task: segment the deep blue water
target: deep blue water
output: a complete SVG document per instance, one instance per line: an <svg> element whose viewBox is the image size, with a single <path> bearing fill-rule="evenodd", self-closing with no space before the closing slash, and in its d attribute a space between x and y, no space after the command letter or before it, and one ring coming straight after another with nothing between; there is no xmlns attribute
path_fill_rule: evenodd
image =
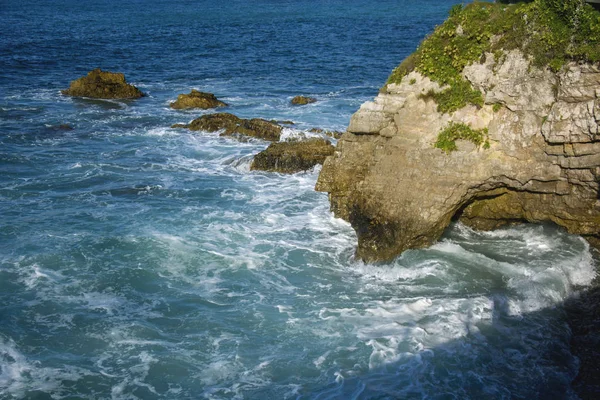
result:
<svg viewBox="0 0 600 400"><path fill-rule="evenodd" d="M366 265L352 258L356 239L350 226L330 215L327 195L313 191L319 169L290 176L249 171L250 159L268 144L258 140L243 142L209 133L169 129L170 124L191 120L205 112L171 110L167 104L192 88L212 92L231 105L225 110L241 116L296 121L285 137L303 136L312 127L343 130L359 104L374 97L391 71L445 15L456 0L155 1L0 1L0 399L521 399L576 398L569 386L579 367L569 348L569 329L558 305L578 287L589 285L596 271L586 242L550 226L524 226L480 234L457 224L431 249L407 252L387 265ZM97 67L120 72L149 95L136 101L110 101L68 98L59 94L71 81ZM298 93L318 98L317 104L293 108L288 101ZM58 129L59 124L70 124L74 130Z"/></svg>

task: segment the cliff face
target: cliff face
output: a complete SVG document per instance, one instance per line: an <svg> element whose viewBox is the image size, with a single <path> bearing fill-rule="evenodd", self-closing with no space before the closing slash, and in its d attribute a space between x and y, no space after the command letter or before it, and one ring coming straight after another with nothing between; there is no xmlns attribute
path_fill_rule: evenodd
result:
<svg viewBox="0 0 600 400"><path fill-rule="evenodd" d="M389 260L406 249L426 246L437 240L454 217L475 228L490 229L512 222L532 222L551 221L574 233L597 239L600 235L600 202L599 198L600 162L600 69L592 64L569 62L557 72L536 66L518 48L507 51L486 52L480 61L462 67L461 74L483 97L483 106L470 104L451 112L441 112L433 96L446 88L415 69L395 83L388 84L373 101L365 103L352 117L348 130L338 142L335 154L327 159L317 182L317 190L328 192L333 213L351 223L358 235L357 256L366 261ZM440 133L452 126L466 127L480 136L478 141L466 136L454 136L451 141L456 151L440 145Z"/></svg>

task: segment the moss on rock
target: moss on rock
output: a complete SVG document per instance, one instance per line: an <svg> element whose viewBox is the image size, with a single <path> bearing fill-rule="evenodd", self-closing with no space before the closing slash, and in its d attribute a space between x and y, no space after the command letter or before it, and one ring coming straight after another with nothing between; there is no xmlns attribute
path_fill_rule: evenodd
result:
<svg viewBox="0 0 600 400"><path fill-rule="evenodd" d="M211 93L202 92L192 89L189 94L180 94L175 102L171 103L170 107L174 109L187 109L194 108L207 109L227 106L227 104L217 99L215 95Z"/></svg>
<svg viewBox="0 0 600 400"><path fill-rule="evenodd" d="M62 94L71 96L107 99L133 99L145 96L139 89L132 85L127 83L123 74L104 71L98 68L91 71L85 76L71 82L69 89L60 91Z"/></svg>
<svg viewBox="0 0 600 400"><path fill-rule="evenodd" d="M456 140L466 140L474 144L478 147L483 145L484 149L489 148L488 133L488 129L482 129L476 130L463 123L452 122L440 132L434 145L434 147L438 148L447 153L457 150Z"/></svg>
<svg viewBox="0 0 600 400"><path fill-rule="evenodd" d="M291 104L296 105L305 105L313 103L314 103L318 100L316 98L303 96L296 96L291 100Z"/></svg>
<svg viewBox="0 0 600 400"><path fill-rule="evenodd" d="M531 2L507 5L482 2L475 2L463 7L460 3L452 8L448 19L421 43L417 51L404 60L390 75L387 84L399 83L411 71L416 70L442 86L442 92L427 94L438 103L440 112L450 113L470 104L482 106L483 98L480 92L472 88L462 75L463 69L468 65L479 61L488 53L500 54L504 51L519 49L531 58L533 65L557 71L569 61L600 62L600 14L583 0L535 0Z"/></svg>

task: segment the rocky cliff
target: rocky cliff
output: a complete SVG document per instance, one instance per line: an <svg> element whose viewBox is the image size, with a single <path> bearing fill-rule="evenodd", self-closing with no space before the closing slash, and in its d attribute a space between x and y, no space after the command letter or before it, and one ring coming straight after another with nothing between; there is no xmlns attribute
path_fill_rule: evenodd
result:
<svg viewBox="0 0 600 400"><path fill-rule="evenodd" d="M577 56L564 50L568 57L560 58L558 50L546 60L536 56L531 39L520 44L501 29L518 30L521 22L526 38L528 29L537 33L533 11L545 2L536 0L532 5L503 6L478 3L453 10L449 19L421 44L419 50L399 67L374 101L363 104L352 117L347 133L339 140L334 155L327 159L317 182L317 190L328 192L333 213L351 223L358 235L357 257L367 261L389 260L407 249L427 246L436 241L454 218L478 229L492 229L508 223L552 221L572 233L584 235L593 242L600 237L600 207L599 192L600 166L600 69L593 57ZM480 17L481 25L471 24L474 12ZM441 77L438 67L449 68Z"/></svg>

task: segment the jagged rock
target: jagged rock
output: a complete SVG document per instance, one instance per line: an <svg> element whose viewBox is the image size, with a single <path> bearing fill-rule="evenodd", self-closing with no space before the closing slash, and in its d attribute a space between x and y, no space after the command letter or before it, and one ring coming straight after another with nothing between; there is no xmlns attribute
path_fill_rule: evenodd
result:
<svg viewBox="0 0 600 400"><path fill-rule="evenodd" d="M139 89L132 85L127 83L123 74L104 71L98 68L91 71L85 76L71 82L69 89L63 90L60 92L65 95L80 97L98 98L105 99L133 99L145 96Z"/></svg>
<svg viewBox="0 0 600 400"><path fill-rule="evenodd" d="M185 127L193 131L200 131L213 132L222 131L220 136L247 136L254 137L270 141L278 141L280 138L282 127L275 123L262 119L257 118L249 119L242 119L230 113L217 113L213 114L208 114L194 120L188 125L176 124L176 127Z"/></svg>
<svg viewBox="0 0 600 400"><path fill-rule="evenodd" d="M317 138L313 138L308 140L271 143L267 149L259 153L255 156L251 166L251 170L260 170L285 173L293 173L310 169L318 164L322 164L326 157L332 155L334 151L333 145L327 140Z"/></svg>
<svg viewBox="0 0 600 400"><path fill-rule="evenodd" d="M296 105L305 105L309 104L314 103L318 100L316 99L311 97L301 96L296 96L291 100L291 104Z"/></svg>
<svg viewBox="0 0 600 400"><path fill-rule="evenodd" d="M469 225L481 229L492 229L507 223L552 221L570 232L596 239L600 237L600 198L598 192L600 176L600 136L597 131L600 120L600 70L599 66L572 63L558 73L536 67L517 49L497 58L487 53L483 64L476 63L465 68L462 75L485 97L485 105L479 108L469 105L450 114L438 112L436 103L420 95L439 88L438 84L413 70L399 82L390 84L373 101L365 104L352 117L348 131L338 142L334 155L326 160L317 183L317 190L328 192L333 212L351 223L358 235L357 257L367 261L389 260L407 249L427 246L436 241L454 217ZM465 140L456 140L458 150L448 153L434 147L439 132L451 122L467 124L475 129L487 129L490 149L482 149Z"/></svg>
<svg viewBox="0 0 600 400"><path fill-rule="evenodd" d="M179 94L177 100L169 105L174 109L187 109L194 108L207 109L227 106L227 104L223 102L218 100L214 94L202 92L192 89L189 94Z"/></svg>

